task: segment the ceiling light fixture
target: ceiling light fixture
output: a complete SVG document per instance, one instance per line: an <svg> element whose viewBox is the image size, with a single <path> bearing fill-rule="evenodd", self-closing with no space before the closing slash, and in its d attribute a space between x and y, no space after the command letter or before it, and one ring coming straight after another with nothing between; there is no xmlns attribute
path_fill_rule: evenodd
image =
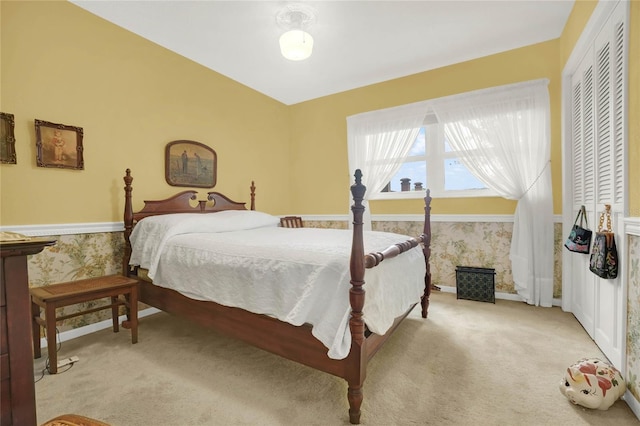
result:
<svg viewBox="0 0 640 426"><path fill-rule="evenodd" d="M316 17L316 13L314 9L308 5L297 3L285 5L278 14L276 18L278 25L287 31L280 36L279 42L282 55L286 58L293 61L298 61L306 59L311 55L313 48L313 37L306 31L315 23Z"/></svg>

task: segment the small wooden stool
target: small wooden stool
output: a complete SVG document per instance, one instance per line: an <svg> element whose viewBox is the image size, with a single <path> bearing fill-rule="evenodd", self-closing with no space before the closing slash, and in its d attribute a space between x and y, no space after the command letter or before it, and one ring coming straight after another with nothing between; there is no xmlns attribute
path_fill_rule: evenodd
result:
<svg viewBox="0 0 640 426"><path fill-rule="evenodd" d="M49 373L57 374L56 322L73 317L111 308L114 332L119 332L118 319L118 309L120 305L126 306L128 321L122 323L123 327L131 329L132 344L138 343L137 328L138 324L137 311L138 300L137 293L137 280L119 275L106 276L44 286L29 288L32 304L34 358L41 358L40 326L45 327L49 360ZM111 297L111 304L63 316L57 317L56 312L57 308L107 297ZM41 318L41 307L45 312L45 319ZM119 296L123 296L122 300Z"/></svg>

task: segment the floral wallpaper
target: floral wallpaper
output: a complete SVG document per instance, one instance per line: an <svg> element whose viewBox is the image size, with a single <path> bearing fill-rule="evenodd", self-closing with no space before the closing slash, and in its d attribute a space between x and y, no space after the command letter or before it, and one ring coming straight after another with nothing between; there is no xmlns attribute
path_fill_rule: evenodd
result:
<svg viewBox="0 0 640 426"><path fill-rule="evenodd" d="M431 268L433 285L455 287L455 270L457 265L493 268L496 272L496 292L515 293L508 256L512 229L512 223L494 222L432 222L432 251ZM36 255L30 256L28 261L30 286L42 286L60 282L77 280L97 276L121 273L121 265L124 248L122 232L54 236L57 240L57 244ZM640 301L640 236L629 235L629 273L627 341L627 383L630 392L640 401ZM407 235L418 235L422 233L421 222L386 221L373 223L374 230L394 232ZM110 310L105 310L68 319L58 325L60 331L81 327L110 318ZM561 257L564 241L559 223L555 226L555 250L554 297L561 298ZM347 228L347 221L305 221L305 226L327 228ZM106 304L107 299L63 308L66 314Z"/></svg>
<svg viewBox="0 0 640 426"><path fill-rule="evenodd" d="M509 255L513 224L501 222L432 222L431 261L432 283L436 285L456 287L456 266L463 266L489 268L495 269L496 274L495 278L496 292L516 293L512 276ZM561 263L562 249L561 224L556 224L554 241L555 247L554 264L554 298L561 298L561 280L562 274ZM373 226L375 230L394 232L410 235L419 235L422 231L422 225L418 222L375 222Z"/></svg>
<svg viewBox="0 0 640 426"><path fill-rule="evenodd" d="M120 274L122 269L122 258L124 250L124 239L121 231L112 233L80 234L72 235L48 236L57 240L56 244L50 247L46 247L41 253L29 257L28 263L30 286L34 287L106 275ZM58 324L59 331L76 328L111 318L111 312L109 309L67 319ZM57 309L58 316L64 315L108 304L108 299L103 299Z"/></svg>
<svg viewBox="0 0 640 426"><path fill-rule="evenodd" d="M628 390L632 393L636 400L640 402L640 236L629 235L628 248L629 255L627 311L627 372L626 376Z"/></svg>

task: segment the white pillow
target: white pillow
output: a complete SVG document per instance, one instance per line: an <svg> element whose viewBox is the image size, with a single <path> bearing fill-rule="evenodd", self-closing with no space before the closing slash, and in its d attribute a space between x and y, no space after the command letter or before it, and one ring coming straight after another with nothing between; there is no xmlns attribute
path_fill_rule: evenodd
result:
<svg viewBox="0 0 640 426"><path fill-rule="evenodd" d="M254 229L264 227L277 226L280 222L279 218L262 212L247 210L229 210L213 213L184 213L150 216L139 221L134 228L130 238L132 253L130 260L130 265L138 265L150 270L150 278L155 269L162 250L167 240L176 235L192 233L215 233Z"/></svg>

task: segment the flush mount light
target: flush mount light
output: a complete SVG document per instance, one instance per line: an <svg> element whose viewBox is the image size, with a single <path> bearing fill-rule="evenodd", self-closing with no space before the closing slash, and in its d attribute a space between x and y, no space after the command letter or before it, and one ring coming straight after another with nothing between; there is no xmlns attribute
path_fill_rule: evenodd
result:
<svg viewBox="0 0 640 426"><path fill-rule="evenodd" d="M308 5L297 3L291 3L283 7L278 14L276 18L278 25L285 30L279 40L280 47L282 55L289 60L298 61L306 59L311 55L313 47L313 37L306 31L312 26L316 19L316 13L314 9Z"/></svg>

